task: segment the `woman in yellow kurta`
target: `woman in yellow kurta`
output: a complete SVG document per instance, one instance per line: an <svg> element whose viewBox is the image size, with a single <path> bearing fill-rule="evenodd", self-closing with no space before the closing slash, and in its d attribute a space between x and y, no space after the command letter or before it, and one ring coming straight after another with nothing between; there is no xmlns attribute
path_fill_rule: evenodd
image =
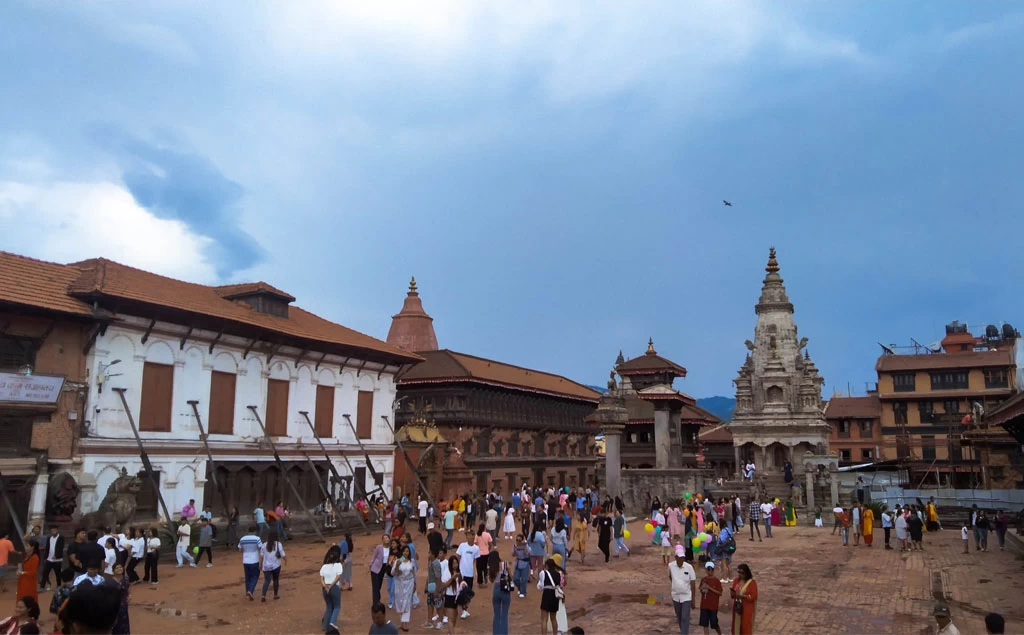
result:
<svg viewBox="0 0 1024 635"><path fill-rule="evenodd" d="M937 512L937 509L932 499L930 499L925 508L925 521L926 529L930 532L937 531L940 529L940 525Z"/></svg>
<svg viewBox="0 0 1024 635"><path fill-rule="evenodd" d="M572 527L573 551L578 551L581 557L581 564L585 564L585 558L588 542L589 526L582 511L577 516L573 521ZM569 555L571 556L572 550Z"/></svg>
<svg viewBox="0 0 1024 635"><path fill-rule="evenodd" d="M861 513L862 523L862 537L866 546L871 546L873 539L873 531L874 515L872 509L866 506L864 506Z"/></svg>
<svg viewBox="0 0 1024 635"><path fill-rule="evenodd" d="M786 503L785 512L785 526L797 526L797 515L794 504L792 499L788 499Z"/></svg>

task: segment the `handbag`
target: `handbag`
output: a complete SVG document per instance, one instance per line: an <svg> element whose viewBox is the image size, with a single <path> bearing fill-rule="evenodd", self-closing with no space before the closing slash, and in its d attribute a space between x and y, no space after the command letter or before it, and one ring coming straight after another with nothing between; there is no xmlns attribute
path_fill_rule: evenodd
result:
<svg viewBox="0 0 1024 635"><path fill-rule="evenodd" d="M733 604L733 612L737 614L742 614L743 608L743 600L739 597L735 597ZM742 595L746 590L752 580L748 580L741 588L738 595Z"/></svg>

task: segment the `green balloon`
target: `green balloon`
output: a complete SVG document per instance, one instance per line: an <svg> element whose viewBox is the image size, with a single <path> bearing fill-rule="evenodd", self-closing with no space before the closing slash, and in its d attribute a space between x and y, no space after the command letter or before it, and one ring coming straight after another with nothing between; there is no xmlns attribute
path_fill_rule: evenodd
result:
<svg viewBox="0 0 1024 635"><path fill-rule="evenodd" d="M197 546L196 546L192 548L193 553L196 555L198 555L199 551L199 547Z"/></svg>

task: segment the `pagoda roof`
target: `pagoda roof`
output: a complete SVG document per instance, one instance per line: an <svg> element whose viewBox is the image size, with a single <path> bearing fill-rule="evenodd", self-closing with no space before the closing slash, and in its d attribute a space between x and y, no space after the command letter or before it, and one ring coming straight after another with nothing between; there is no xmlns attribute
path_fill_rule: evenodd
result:
<svg viewBox="0 0 1024 635"><path fill-rule="evenodd" d="M657 354L653 345L653 340L649 338L648 348L644 355L625 361L615 367L616 372L623 376L656 374L668 372L677 377L686 377L687 372L685 368Z"/></svg>

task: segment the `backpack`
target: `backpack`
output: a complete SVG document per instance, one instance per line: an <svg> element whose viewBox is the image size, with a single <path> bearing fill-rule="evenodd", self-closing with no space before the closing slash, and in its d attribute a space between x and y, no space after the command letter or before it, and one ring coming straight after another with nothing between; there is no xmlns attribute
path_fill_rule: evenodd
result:
<svg viewBox="0 0 1024 635"><path fill-rule="evenodd" d="M734 536L730 535L728 540L722 544L721 548L722 552L730 555L735 553L737 547Z"/></svg>
<svg viewBox="0 0 1024 635"><path fill-rule="evenodd" d="M501 591L507 593L511 593L514 587L512 580L505 566L503 564L499 579L499 583Z"/></svg>

